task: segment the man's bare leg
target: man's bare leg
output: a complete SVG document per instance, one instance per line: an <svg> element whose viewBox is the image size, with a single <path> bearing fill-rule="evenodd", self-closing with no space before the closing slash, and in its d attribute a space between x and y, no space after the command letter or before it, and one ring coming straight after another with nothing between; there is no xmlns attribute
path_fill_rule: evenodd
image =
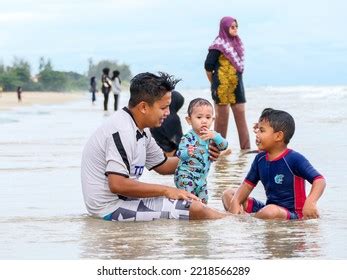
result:
<svg viewBox="0 0 347 280"><path fill-rule="evenodd" d="M229 215L228 213L224 213L217 210L209 207L202 203L203 202L196 201L192 201L192 203L189 209L189 219L192 220L214 219L218 219L223 218Z"/></svg>

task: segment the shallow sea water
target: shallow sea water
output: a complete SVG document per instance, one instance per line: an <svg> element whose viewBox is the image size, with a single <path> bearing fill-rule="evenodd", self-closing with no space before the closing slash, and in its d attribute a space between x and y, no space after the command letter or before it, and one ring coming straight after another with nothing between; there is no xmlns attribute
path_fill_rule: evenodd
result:
<svg viewBox="0 0 347 280"><path fill-rule="evenodd" d="M214 221L166 221L113 223L88 217L84 206L80 183L80 158L84 143L97 126L108 116L103 113L100 94L96 105L92 106L88 95L81 101L62 105L34 106L0 112L0 259L24 260L29 259L187 259L191 258L208 259L347 259L346 237L347 233L347 189L343 184L347 180L345 151L347 147L345 139L347 124L347 87L299 87L277 88L268 87L247 89L247 117L250 129L264 107L272 107L289 111L296 120L296 131L290 147L304 154L327 179L327 188L319 202L321 218L317 220L299 221L261 221L248 216L234 216ZM234 123L231 115L228 137L233 154L214 163L209 174L210 206L222 210L221 193L229 186L236 187L241 183L255 155L240 153ZM141 180L149 182L160 182L173 186L173 176L162 176L152 172L145 172ZM208 90L189 90L181 92L186 96L186 102L180 113L183 118L190 99L200 96L210 97ZM264 191L260 183L251 195L264 200ZM126 105L129 93L123 92L120 102L122 106ZM184 130L189 129L182 118ZM255 136L251 134L253 149ZM307 192L311 187L307 183Z"/></svg>

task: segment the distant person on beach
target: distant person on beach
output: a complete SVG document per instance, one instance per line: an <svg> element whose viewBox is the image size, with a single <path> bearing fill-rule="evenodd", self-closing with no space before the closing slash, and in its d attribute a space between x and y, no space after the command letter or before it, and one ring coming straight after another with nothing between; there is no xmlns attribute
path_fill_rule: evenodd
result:
<svg viewBox="0 0 347 280"><path fill-rule="evenodd" d="M239 214L243 212L254 213L255 218L266 219L305 219L318 218L319 215L316 204L325 189L326 184L325 180L321 174L317 172L305 157L297 152L287 148L287 146L295 131L295 122L291 115L283 111L266 108L262 113L259 119L256 136L256 142L258 147L261 152L256 156L250 170L243 183L235 193L230 188L224 192L222 200L226 209L235 214ZM261 181L265 189L267 200L265 204L249 196L259 181ZM307 198L305 190L305 180L309 181L312 185L311 190Z"/></svg>
<svg viewBox="0 0 347 280"><path fill-rule="evenodd" d="M237 20L231 17L223 17L220 22L219 34L210 46L205 62L205 68L208 80L211 84L212 97L215 103L216 119L214 127L216 131L220 133L225 139L227 134L229 117L229 105L233 113L239 137L240 149L250 149L250 142L248 129L245 114L245 102L246 104L245 92L242 77L244 69L244 48L241 39L238 35L238 24Z"/></svg>
<svg viewBox="0 0 347 280"><path fill-rule="evenodd" d="M119 95L121 91L121 81L119 77L120 73L118 70L114 70L116 71L113 71L113 75L111 79L112 81L112 89L114 96L114 110L116 111L118 108L118 103Z"/></svg>
<svg viewBox="0 0 347 280"><path fill-rule="evenodd" d="M22 89L19 85L19 87L17 87L17 96L19 104L21 101L22 103L22 96L21 98L22 93Z"/></svg>
<svg viewBox="0 0 347 280"><path fill-rule="evenodd" d="M210 162L208 148L211 141L215 143L220 151L226 150L228 146L228 142L218 133L210 129L211 126L214 119L213 115L213 105L208 100L201 98L196 98L191 101L188 108L188 115L186 118L187 122L192 126L192 129L182 137L177 153L178 158L180 159L175 173L174 180L177 188L184 190L194 194L201 199L203 203L207 204L208 200L207 178L210 167Z"/></svg>
<svg viewBox="0 0 347 280"><path fill-rule="evenodd" d="M149 128L160 126L169 114L169 107L171 100L171 93L178 81L166 73L153 74L148 72L136 75L131 81L130 88L130 98L128 106L116 112L101 125L88 140L83 151L81 166L81 177L84 200L89 213L94 216L113 221L148 221L162 218L167 219L215 219L224 217L229 214L220 212L205 205L194 195L186 191L156 183L143 183L138 180L142 174L145 167L150 170L154 170L161 174L173 174L177 166L178 158L174 157L166 157L151 135ZM215 146L210 145L210 156L214 159L218 158L219 153Z"/></svg>
<svg viewBox="0 0 347 280"><path fill-rule="evenodd" d="M92 104L93 102L93 105L96 100L96 96L97 88L96 79L94 75L92 78L91 76L90 83L90 91L92 94Z"/></svg>
<svg viewBox="0 0 347 280"><path fill-rule="evenodd" d="M183 135L181 122L179 117L177 113L180 110L184 103L184 98L179 92L174 90L171 94L171 102L169 107L170 113L164 121L160 127L150 128L152 135L161 149L165 152L166 156L174 156L175 154L181 139Z"/></svg>
<svg viewBox="0 0 347 280"><path fill-rule="evenodd" d="M101 81L102 85L101 90L104 96L104 111L107 111L108 109L108 101L110 90L111 92L112 82L109 76L109 74L110 68L105 68L101 71L103 71L103 73L101 77Z"/></svg>

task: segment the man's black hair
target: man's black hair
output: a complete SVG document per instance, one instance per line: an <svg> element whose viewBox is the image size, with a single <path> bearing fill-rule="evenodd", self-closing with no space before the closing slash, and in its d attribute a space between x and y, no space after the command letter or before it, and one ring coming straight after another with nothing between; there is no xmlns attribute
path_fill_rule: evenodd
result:
<svg viewBox="0 0 347 280"><path fill-rule="evenodd" d="M147 72L144 73L141 73L132 78L130 82L130 95L129 106L130 108L134 107L138 104L143 101L147 102L150 106L154 104L154 102L160 99L168 92L173 90L180 79L176 79L171 75L159 71L157 75Z"/></svg>

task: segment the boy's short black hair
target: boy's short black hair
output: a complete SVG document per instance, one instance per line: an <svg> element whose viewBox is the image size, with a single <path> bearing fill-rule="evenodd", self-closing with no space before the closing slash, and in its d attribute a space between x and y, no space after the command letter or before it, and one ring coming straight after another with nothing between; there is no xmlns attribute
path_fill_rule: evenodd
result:
<svg viewBox="0 0 347 280"><path fill-rule="evenodd" d="M213 109L213 105L207 100L203 98L194 98L189 104L187 112L189 117L190 117L193 112L193 110L195 107L204 106L211 106Z"/></svg>
<svg viewBox="0 0 347 280"><path fill-rule="evenodd" d="M294 134L295 130L295 122L292 116L288 113L284 111L272 109L273 108L267 108L265 109L264 109L259 119L259 121L265 121L269 123L269 124L274 130L276 132L282 131L284 135L284 141L287 145Z"/></svg>
<svg viewBox="0 0 347 280"><path fill-rule="evenodd" d="M129 107L131 108L143 101L147 102L150 106L154 104L154 102L162 98L168 91L172 91L180 80L181 79L175 79L173 76L163 72L158 72L158 75L153 74L148 72L137 74L130 82L130 92Z"/></svg>

